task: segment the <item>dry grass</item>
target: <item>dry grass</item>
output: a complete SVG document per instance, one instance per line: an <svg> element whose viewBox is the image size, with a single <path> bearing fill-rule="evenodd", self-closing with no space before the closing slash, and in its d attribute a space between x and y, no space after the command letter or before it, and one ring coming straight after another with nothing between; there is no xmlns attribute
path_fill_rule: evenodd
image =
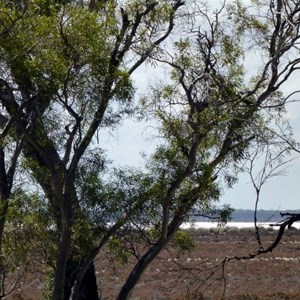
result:
<svg viewBox="0 0 300 300"><path fill-rule="evenodd" d="M192 230L191 232L196 242L196 247L191 253L183 255L174 250L163 251L141 278L132 295L133 300L151 299L221 299L225 288L225 298L238 300L263 299L300 299L300 230L290 230L285 236L281 244L272 253L260 256L252 260L233 260L226 263L224 269L222 262L226 256L232 256L245 255L253 252L258 248L253 230L247 229L239 230L225 229L223 230ZM108 253L103 253L97 257L96 266L98 283L102 293L102 299L114 299L134 263L134 259L125 265L113 259L112 255ZM32 273L27 271L20 288L10 295L7 299L29 300L42 299L43 282L41 273ZM269 230L264 230L263 239L266 245L273 240L276 232Z"/></svg>

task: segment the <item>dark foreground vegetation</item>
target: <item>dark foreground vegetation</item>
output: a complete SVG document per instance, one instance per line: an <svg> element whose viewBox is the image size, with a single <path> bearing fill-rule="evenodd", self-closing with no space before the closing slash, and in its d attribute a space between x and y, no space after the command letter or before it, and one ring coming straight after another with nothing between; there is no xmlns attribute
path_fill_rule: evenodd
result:
<svg viewBox="0 0 300 300"><path fill-rule="evenodd" d="M300 234L299 230L293 229L288 230L282 240L281 244L271 253L262 255L252 260L232 260L223 265L224 257L242 256L257 250L257 242L253 229L241 229L225 228L223 229L199 230L189 230L190 234L195 240L195 248L189 252L180 252L171 247L162 252L144 274L132 295L130 299L221 299L225 290L225 299L300 299L300 270L299 266ZM106 249L107 251L98 256L95 262L99 291L102 295L102 299L115 299L128 271L135 262L130 259L126 262L115 256ZM43 273L37 262L33 260L33 266L25 272L19 282L20 288L16 289L7 299L34 300L43 298ZM261 232L261 236L266 244L272 242L278 230L266 229Z"/></svg>

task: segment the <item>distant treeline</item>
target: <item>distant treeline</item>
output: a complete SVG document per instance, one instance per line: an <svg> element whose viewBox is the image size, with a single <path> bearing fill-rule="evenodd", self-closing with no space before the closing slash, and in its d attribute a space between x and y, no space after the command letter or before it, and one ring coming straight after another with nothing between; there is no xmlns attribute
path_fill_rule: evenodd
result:
<svg viewBox="0 0 300 300"><path fill-rule="evenodd" d="M278 222L284 219L284 217L281 217L280 213L287 213L285 212L294 213L300 213L300 210L277 210L279 211L271 210L258 210L257 213L257 218L258 222ZM253 222L254 220L254 210L246 209L237 209L232 213L230 222ZM209 221L209 219L205 217L196 216L198 217L192 217L193 220L201 222L205 221Z"/></svg>

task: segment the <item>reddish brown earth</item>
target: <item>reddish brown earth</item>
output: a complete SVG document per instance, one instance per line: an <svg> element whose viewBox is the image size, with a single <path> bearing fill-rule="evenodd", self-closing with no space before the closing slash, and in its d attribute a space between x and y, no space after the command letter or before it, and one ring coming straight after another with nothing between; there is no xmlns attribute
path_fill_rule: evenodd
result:
<svg viewBox="0 0 300 300"><path fill-rule="evenodd" d="M131 298L136 300L151 299L221 299L225 290L225 299L238 299L242 300L261 299L300 299L300 231L292 229L287 232L281 243L272 253L263 255L251 260L232 260L223 265L224 257L240 256L255 252L257 244L253 230L249 229L236 230L230 229L221 229L217 230L191 230L191 234L197 243L195 249L189 253L184 255L175 250L163 251L148 269L136 287ZM102 299L114 299L122 285L134 261L124 264L114 259L110 253L102 253L96 260L97 275L99 287L102 293ZM42 273L38 271L34 272L27 270L20 281L20 286L5 299L23 299L28 300L43 299L42 293L43 285ZM265 230L262 239L265 246L273 241L277 231ZM38 262L34 263L38 267Z"/></svg>

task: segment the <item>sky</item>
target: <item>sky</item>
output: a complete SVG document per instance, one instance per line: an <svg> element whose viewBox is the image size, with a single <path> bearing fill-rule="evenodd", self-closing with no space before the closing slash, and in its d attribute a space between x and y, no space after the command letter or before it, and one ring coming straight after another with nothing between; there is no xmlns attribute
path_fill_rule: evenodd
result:
<svg viewBox="0 0 300 300"><path fill-rule="evenodd" d="M115 165L123 166L126 165L138 167L143 167L143 159L140 152L151 154L155 148L157 141L153 135L153 130L150 125L136 123L132 120L126 120L121 127L113 132L107 133L102 136L109 158L113 160ZM285 176L273 177L263 186L260 199L258 209L287 210L300 209L300 158L296 158L288 164ZM229 204L236 209L254 209L255 205L255 192L248 174L240 174L238 183L231 189L224 190L220 200L220 205ZM136 98L139 98L156 79L166 77L166 70L159 68L155 69L148 65L145 65L137 71L133 76L133 80L137 89ZM295 139L300 142L300 103L295 102L287 106L289 120L293 128ZM298 89L300 81L299 73L290 79L283 89L285 94ZM248 75L251 76L251 71L257 70L257 56L254 52L253 56L249 56L245 63L248 71Z"/></svg>
<svg viewBox="0 0 300 300"><path fill-rule="evenodd" d="M124 122L122 126L113 132L103 135L104 146L107 150L108 157L113 160L114 164L120 166L127 166L142 167L144 160L141 155L142 152L150 154L154 151L157 141L155 138L153 128L146 124L141 124L129 119ZM260 209L285 210L300 209L300 158L296 158L289 163L285 176L280 176L272 178L263 186L258 207ZM229 204L236 209L254 209L256 195L248 174L240 174L238 183L231 189L225 189L220 199L219 205ZM153 70L148 65L139 70L134 76L135 85L138 87L136 98L140 96L147 90L147 86L153 83L157 72L164 72L164 70L158 69ZM294 129L294 138L300 142L300 102L288 105L288 117ZM296 75L289 81L288 88L290 90L296 89L299 84L299 80Z"/></svg>
<svg viewBox="0 0 300 300"><path fill-rule="evenodd" d="M141 152L151 154L155 148L156 142L155 138L151 138L151 133L146 132L152 129L143 128L138 124L131 121L126 121L122 127L112 134L107 136L105 146L111 159L119 166L130 165L128 166L142 167L144 159L141 156ZM261 209L284 210L293 209L300 209L300 203L299 199L300 193L300 159L297 158L288 164L286 175L271 178L268 183L263 186L261 194L261 199L258 207ZM220 205L228 204L237 209L254 209L255 201L255 192L248 174L240 174L238 183L231 189L225 189L220 199ZM297 121L299 126L300 120ZM300 111L300 107L297 109Z"/></svg>

